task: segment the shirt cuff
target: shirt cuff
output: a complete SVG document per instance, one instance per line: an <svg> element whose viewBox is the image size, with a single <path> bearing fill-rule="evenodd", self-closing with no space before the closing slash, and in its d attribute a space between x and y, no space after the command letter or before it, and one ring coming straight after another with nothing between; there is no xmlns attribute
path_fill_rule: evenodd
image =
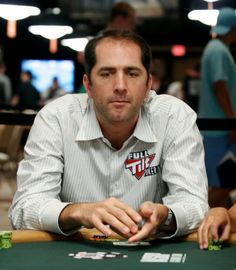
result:
<svg viewBox="0 0 236 270"><path fill-rule="evenodd" d="M184 214L182 208L173 205L170 207L166 205L173 213L173 218L175 218L176 222L176 230L173 232L161 230L157 232L156 237L160 239L168 239L184 235L185 233L186 235L186 229L188 228L185 215Z"/></svg>
<svg viewBox="0 0 236 270"><path fill-rule="evenodd" d="M180 207L177 205L172 205L171 208L174 214L176 222L176 228L177 228L174 235L172 236L177 237L182 236L188 233L188 226L187 219L184 212L182 207Z"/></svg>
<svg viewBox="0 0 236 270"><path fill-rule="evenodd" d="M45 206L40 215L39 220L40 218L40 223L42 230L48 231L60 234L67 235L71 235L76 232L74 231L68 232L66 233L61 230L59 226L59 218L60 214L65 207L71 203L66 203L56 200L54 200Z"/></svg>

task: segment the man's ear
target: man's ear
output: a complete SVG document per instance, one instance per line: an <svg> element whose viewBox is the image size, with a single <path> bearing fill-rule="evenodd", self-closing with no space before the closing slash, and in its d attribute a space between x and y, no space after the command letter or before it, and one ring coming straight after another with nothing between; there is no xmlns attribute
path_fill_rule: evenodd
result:
<svg viewBox="0 0 236 270"><path fill-rule="evenodd" d="M152 76L153 75L149 74L149 78L147 84L146 98L147 97L148 97L150 90L151 90L153 81Z"/></svg>
<svg viewBox="0 0 236 270"><path fill-rule="evenodd" d="M83 84L86 91L90 98L92 96L91 93L91 84L89 79L86 73L85 75L84 73L83 78Z"/></svg>

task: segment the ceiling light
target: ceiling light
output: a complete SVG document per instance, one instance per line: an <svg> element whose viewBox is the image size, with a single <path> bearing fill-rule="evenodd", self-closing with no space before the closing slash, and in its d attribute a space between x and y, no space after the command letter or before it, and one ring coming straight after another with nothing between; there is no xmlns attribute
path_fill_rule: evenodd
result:
<svg viewBox="0 0 236 270"><path fill-rule="evenodd" d="M41 16L37 17L37 20L28 27L29 32L33 33L31 34L39 35L50 40L49 43L49 49L51 53L56 53L57 51L57 40L65 35L70 34L73 32L73 28L67 24L66 20L60 15L56 15L51 13L52 14L44 14Z"/></svg>
<svg viewBox="0 0 236 270"><path fill-rule="evenodd" d="M36 7L32 6L24 5L2 4L0 4L0 17L1 17L8 21L7 24L7 36L11 38L15 38L16 36L16 21L19 20L24 19L30 16L35 16L40 14L40 9Z"/></svg>
<svg viewBox="0 0 236 270"><path fill-rule="evenodd" d="M63 39L61 42L62 45L65 46L66 46L78 52L83 52L88 42L92 37L79 37L77 38L71 38Z"/></svg>
<svg viewBox="0 0 236 270"><path fill-rule="evenodd" d="M191 20L197 20L207 25L213 26L216 25L217 19L218 13L219 15L219 10L213 9L207 9L205 10L192 10L192 11L188 13L188 18Z"/></svg>
<svg viewBox="0 0 236 270"><path fill-rule="evenodd" d="M31 33L36 35L40 35L45 38L50 39L57 39L67 34L71 34L73 30L71 26L55 25L32 25L28 27L28 29Z"/></svg>
<svg viewBox="0 0 236 270"><path fill-rule="evenodd" d="M31 6L17 5L0 4L0 17L1 17L7 20L19 20L24 19L30 16L40 15L40 9L36 7Z"/></svg>

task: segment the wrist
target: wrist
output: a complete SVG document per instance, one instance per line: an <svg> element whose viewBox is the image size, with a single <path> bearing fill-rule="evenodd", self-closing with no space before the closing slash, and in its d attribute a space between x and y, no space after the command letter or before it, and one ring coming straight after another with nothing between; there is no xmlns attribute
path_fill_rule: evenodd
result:
<svg viewBox="0 0 236 270"><path fill-rule="evenodd" d="M176 223L175 216L173 212L169 207L168 210L166 218L163 222L161 226L160 225L160 230L167 231L172 231L176 230Z"/></svg>
<svg viewBox="0 0 236 270"><path fill-rule="evenodd" d="M173 217L173 213L171 209L169 208L168 207L168 211L166 219L164 223L163 222L163 226L168 226L172 223Z"/></svg>
<svg viewBox="0 0 236 270"><path fill-rule="evenodd" d="M78 211L78 205L76 204L69 204L64 208L60 214L59 219L59 226L61 230L65 232L68 231L79 229L81 226L79 215L80 211Z"/></svg>

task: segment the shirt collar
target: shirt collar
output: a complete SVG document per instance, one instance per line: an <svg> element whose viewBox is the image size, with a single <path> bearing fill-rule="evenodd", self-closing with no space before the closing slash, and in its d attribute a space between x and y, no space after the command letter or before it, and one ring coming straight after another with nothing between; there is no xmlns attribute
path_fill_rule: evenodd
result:
<svg viewBox="0 0 236 270"><path fill-rule="evenodd" d="M82 119L82 122L79 130L76 137L76 141L87 141L96 139L101 138L103 137L102 130L101 132L100 126L97 120L92 99L90 97L88 100L87 110L86 108L85 113Z"/></svg>
<svg viewBox="0 0 236 270"><path fill-rule="evenodd" d="M76 137L76 141L86 141L93 140L104 137L101 130L99 123L98 123L94 109L94 105L92 99L88 99L88 105L83 118L82 121L81 125ZM132 136L135 137L140 140L145 142L152 143L157 142L157 139L149 123L150 119L150 117L148 117L148 112L146 112L143 106L139 114L139 118L133 134Z"/></svg>
<svg viewBox="0 0 236 270"><path fill-rule="evenodd" d="M144 105L140 111L139 118L133 134L133 136L142 141L149 143L153 143L157 142L157 140L156 136L153 131L150 125L150 118L152 118L148 116L148 111L145 112Z"/></svg>

